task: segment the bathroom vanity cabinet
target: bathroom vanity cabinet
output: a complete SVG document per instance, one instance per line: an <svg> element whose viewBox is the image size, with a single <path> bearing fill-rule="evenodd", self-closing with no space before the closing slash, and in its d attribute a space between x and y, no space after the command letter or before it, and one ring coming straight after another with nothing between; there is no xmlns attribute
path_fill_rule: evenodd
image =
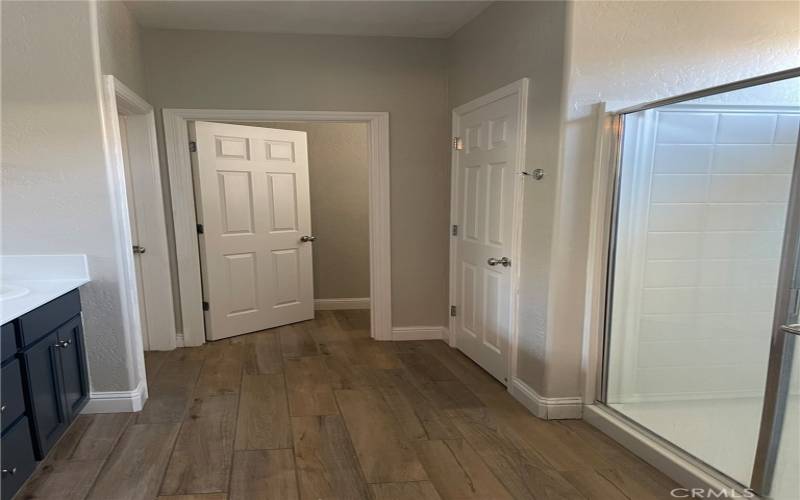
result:
<svg viewBox="0 0 800 500"><path fill-rule="evenodd" d="M2 387L2 500L10 499L35 469L37 461L42 460L88 401L88 383L79 292L76 288L2 325L1 329Z"/></svg>

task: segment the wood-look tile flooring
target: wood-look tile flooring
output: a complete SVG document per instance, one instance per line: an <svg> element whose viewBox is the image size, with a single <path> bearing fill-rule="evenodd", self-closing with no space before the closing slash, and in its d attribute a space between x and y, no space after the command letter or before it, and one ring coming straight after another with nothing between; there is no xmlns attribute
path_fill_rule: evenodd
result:
<svg viewBox="0 0 800 500"><path fill-rule="evenodd" d="M150 397L142 413L80 416L17 497L23 499L296 500L382 500L627 499L638 500L670 498L669 492L676 484L582 421L542 421L532 416L495 381L470 360L441 341L375 342L368 337L368 311L318 312L315 320L170 352L149 352L146 357Z"/></svg>

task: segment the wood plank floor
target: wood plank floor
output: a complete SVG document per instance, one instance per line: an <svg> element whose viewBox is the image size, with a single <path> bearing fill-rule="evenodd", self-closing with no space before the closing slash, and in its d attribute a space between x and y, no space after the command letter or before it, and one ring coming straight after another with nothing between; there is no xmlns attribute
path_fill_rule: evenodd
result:
<svg viewBox="0 0 800 500"><path fill-rule="evenodd" d="M150 399L139 414L81 415L16 498L22 499L323 500L376 500L667 499L676 484L582 421L542 421L532 416L505 392L505 388L463 355L440 341L376 342L369 338L369 311L319 311L315 320L170 352L147 352L146 360Z"/></svg>

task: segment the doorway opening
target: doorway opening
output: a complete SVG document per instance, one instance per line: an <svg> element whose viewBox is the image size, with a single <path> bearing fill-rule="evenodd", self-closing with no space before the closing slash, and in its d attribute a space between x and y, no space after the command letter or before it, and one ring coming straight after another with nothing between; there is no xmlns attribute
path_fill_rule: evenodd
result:
<svg viewBox="0 0 800 500"><path fill-rule="evenodd" d="M336 265L336 252L319 252L319 270L332 267L333 271L319 277L317 301L310 304L310 309L370 309L370 335L377 340L391 340L391 294L389 244L389 194L388 113L191 110L165 109L163 113L174 217L180 298L180 309L184 327L178 345L201 345L206 339L203 305L203 269L199 257L202 245L198 236L196 201L192 170L192 155L188 146L190 141L189 123L210 122L255 129L291 132L305 136L306 132L291 129L333 126L337 124L360 126L366 135L366 184L368 239L367 245L368 277L368 294L362 297L363 291L338 291L335 298L328 285L345 279L337 276L345 267ZM346 240L332 237L323 244L319 235L331 229L326 224L321 233L298 233L291 237L318 237L317 242L297 241L309 248L318 242L320 246L341 245L347 253ZM264 137L264 141L275 143L275 158L296 154L296 145L288 147L292 140L288 134L284 139ZM302 253L291 251L281 257L302 258ZM324 190L335 188L333 182L319 186ZM350 261L364 261L356 256L349 256ZM337 220L330 223L335 231L335 224L345 222ZM309 266L312 253L308 248ZM309 214L314 202L310 199ZM223 147L214 143L213 148Z"/></svg>
<svg viewBox="0 0 800 500"><path fill-rule="evenodd" d="M367 125L362 123L257 123L237 124L196 121L189 124L193 147L192 162L198 223L202 230L198 230L207 340L216 340L314 319L316 309L334 310L369 309L369 226Z"/></svg>

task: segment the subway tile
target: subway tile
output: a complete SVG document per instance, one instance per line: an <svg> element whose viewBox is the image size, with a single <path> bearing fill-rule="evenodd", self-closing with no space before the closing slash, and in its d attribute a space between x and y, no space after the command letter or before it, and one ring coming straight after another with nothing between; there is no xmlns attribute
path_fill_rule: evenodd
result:
<svg viewBox="0 0 800 500"><path fill-rule="evenodd" d="M647 341L639 343L637 367L644 368L667 366L682 367L686 369L702 366L706 364L721 365L737 359L748 359L748 362L762 362L766 365L768 354L768 345L758 339L740 339L732 340L722 337L697 340L665 341Z"/></svg>
<svg viewBox="0 0 800 500"><path fill-rule="evenodd" d="M748 285L777 287L779 260L775 259L760 260L712 260L702 261L698 267L697 281L700 286L741 286Z"/></svg>
<svg viewBox="0 0 800 500"><path fill-rule="evenodd" d="M694 341L700 339L720 339L749 338L769 342L772 322L772 312L753 313L749 312L731 311L719 313L674 313L641 314L639 322L639 335L642 340Z"/></svg>
<svg viewBox="0 0 800 500"><path fill-rule="evenodd" d="M660 144L656 146L654 156L654 165L653 169L655 173L705 173L709 171L713 152L713 146L709 145Z"/></svg>
<svg viewBox="0 0 800 500"><path fill-rule="evenodd" d="M777 119L776 114L732 113L725 113L720 115L718 125L716 141L719 144L770 144L773 138Z"/></svg>
<svg viewBox="0 0 800 500"><path fill-rule="evenodd" d="M756 231L752 232L721 232L705 233L700 236L700 252L703 259L729 259L736 258L740 259L755 258L776 258L780 256L783 235L783 231Z"/></svg>
<svg viewBox="0 0 800 500"><path fill-rule="evenodd" d="M757 313L737 311L718 314L696 314L697 331L695 336L705 338L757 338L769 342L773 317L773 311Z"/></svg>
<svg viewBox="0 0 800 500"><path fill-rule="evenodd" d="M693 290L693 294L695 311L699 313L713 313L742 312L761 313L770 311L774 308L775 291L774 287L741 286L743 287L699 287Z"/></svg>
<svg viewBox="0 0 800 500"><path fill-rule="evenodd" d="M776 230L782 229L785 223L786 205L782 204L716 204L707 206L705 214L705 229L712 231L736 231L743 230L747 231Z"/></svg>
<svg viewBox="0 0 800 500"><path fill-rule="evenodd" d="M697 291L693 288L647 288L642 290L641 310L643 314L668 313L693 313L696 309L696 299Z"/></svg>
<svg viewBox="0 0 800 500"><path fill-rule="evenodd" d="M668 112L661 111L658 116L657 135L656 141L660 144L677 143L691 144L704 143L713 143L716 129L717 113Z"/></svg>
<svg viewBox="0 0 800 500"><path fill-rule="evenodd" d="M687 394L731 393L735 394L750 393L758 393L763 390L764 385L765 367L758 364L751 364L745 360L737 359L731 359L730 364L698 366L680 370L670 367L657 367L637 370L635 386L637 392L641 395L660 396Z"/></svg>
<svg viewBox="0 0 800 500"><path fill-rule="evenodd" d="M714 148L711 169L712 173L740 173L744 174L773 173L787 173L791 174L793 170L795 150L793 145L786 144L774 145L750 145L738 144L734 145L719 145Z"/></svg>
<svg viewBox="0 0 800 500"><path fill-rule="evenodd" d="M708 201L713 202L788 202L791 175L787 174L735 175L724 174L722 175L712 175L708 193Z"/></svg>
<svg viewBox="0 0 800 500"><path fill-rule="evenodd" d="M689 202L700 203L705 202L707 198L707 192L709 179L709 175L670 175L658 174L653 176L651 195L651 202L656 203L685 203Z"/></svg>
<svg viewBox="0 0 800 500"><path fill-rule="evenodd" d="M642 314L639 320L639 337L643 340L677 340L694 337L695 332L697 328L697 315L693 313L687 314L682 313L678 314Z"/></svg>
<svg viewBox="0 0 800 500"><path fill-rule="evenodd" d="M677 261L650 261L645 264L644 287L664 287L687 286L695 286L700 284L700 276L699 271L700 265L699 261L685 260Z"/></svg>
<svg viewBox="0 0 800 500"><path fill-rule="evenodd" d="M648 231L698 231L703 229L703 215L705 206L701 204L665 204L651 206L649 216L648 227Z"/></svg>
<svg viewBox="0 0 800 500"><path fill-rule="evenodd" d="M701 254L701 238L702 234L697 232L666 232L662 233L651 233L647 235L647 259L693 259L698 258Z"/></svg>
<svg viewBox="0 0 800 500"><path fill-rule="evenodd" d="M794 114L788 114L784 115L778 115L777 124L773 143L796 144L798 139L798 130L800 123L800 115Z"/></svg>

